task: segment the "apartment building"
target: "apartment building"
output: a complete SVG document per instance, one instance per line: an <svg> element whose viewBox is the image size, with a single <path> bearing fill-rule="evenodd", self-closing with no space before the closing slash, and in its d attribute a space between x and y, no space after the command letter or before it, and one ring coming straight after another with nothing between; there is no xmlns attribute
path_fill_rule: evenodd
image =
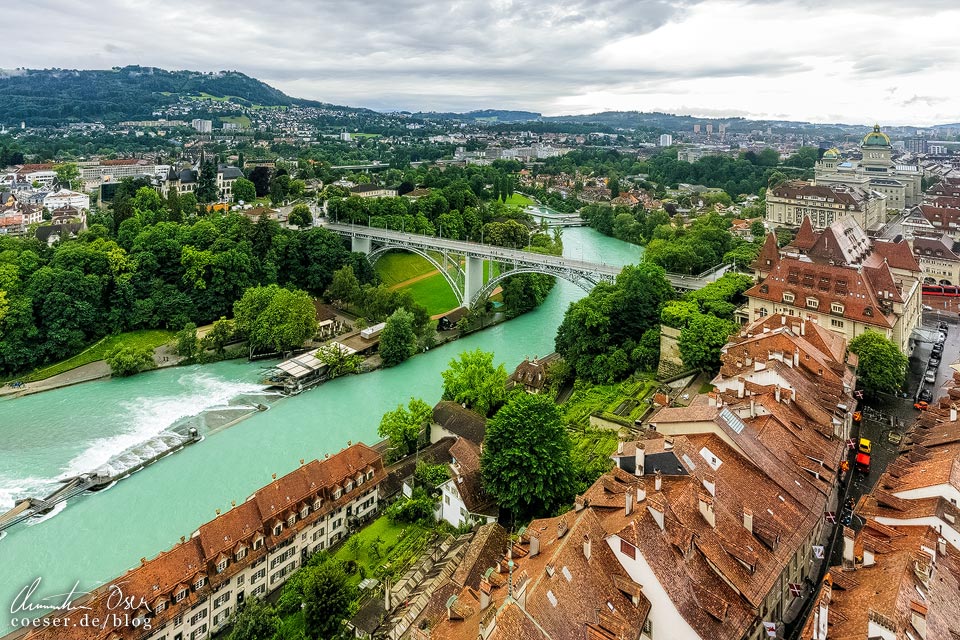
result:
<svg viewBox="0 0 960 640"><path fill-rule="evenodd" d="M765 219L771 228L782 227L797 227L808 217L815 229L823 229L846 217L852 217L860 227L866 229L877 228L886 222L886 209L885 198L868 187L842 184L821 185L803 181L789 181L767 190Z"/></svg>
<svg viewBox="0 0 960 640"><path fill-rule="evenodd" d="M123 611L133 618L149 621L150 629L121 622L96 631L87 627L37 628L26 635L27 640L199 640L224 627L232 614L248 597L263 598L280 587L313 553L330 547L346 536L351 529L377 511L379 486L386 476L380 454L362 444L356 444L322 460L314 460L264 486L247 499L185 537L174 547L150 560L142 558L140 565L95 591L85 605L90 607L90 615L113 621L111 595L117 588L134 602L146 602L135 611Z"/></svg>

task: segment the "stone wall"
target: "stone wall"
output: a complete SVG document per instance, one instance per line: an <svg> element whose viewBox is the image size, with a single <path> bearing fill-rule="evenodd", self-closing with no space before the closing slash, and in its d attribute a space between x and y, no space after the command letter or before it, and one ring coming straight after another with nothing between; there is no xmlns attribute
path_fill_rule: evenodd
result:
<svg viewBox="0 0 960 640"><path fill-rule="evenodd" d="M661 325L660 340L660 359L658 369L658 378L662 380L675 376L683 372L685 368L682 362L680 354L678 341L680 330L665 325Z"/></svg>

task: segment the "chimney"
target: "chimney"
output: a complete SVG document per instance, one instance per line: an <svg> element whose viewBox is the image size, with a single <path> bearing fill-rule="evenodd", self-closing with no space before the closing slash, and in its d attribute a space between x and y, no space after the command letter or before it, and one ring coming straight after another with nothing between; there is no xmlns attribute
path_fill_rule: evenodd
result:
<svg viewBox="0 0 960 640"><path fill-rule="evenodd" d="M704 487L710 494L710 495L715 497L716 493L716 479L714 474L709 473L704 475L702 482Z"/></svg>
<svg viewBox="0 0 960 640"><path fill-rule="evenodd" d="M624 447L624 443L621 439L621 441L618 441L617 453L622 455Z"/></svg>
<svg viewBox="0 0 960 640"><path fill-rule="evenodd" d="M583 539L583 551L585 558L589 561L591 557L591 540L589 534L584 534Z"/></svg>
<svg viewBox="0 0 960 640"><path fill-rule="evenodd" d="M480 610L483 611L490 606L491 599L490 594L491 586L488 580L484 578L480 583Z"/></svg>
<svg viewBox="0 0 960 640"><path fill-rule="evenodd" d="M805 336L805 319L801 319L801 326L800 324L801 332L801 336Z"/></svg>
<svg viewBox="0 0 960 640"><path fill-rule="evenodd" d="M938 556L945 556L947 552L946 543L947 545L946 539L942 537L938 537Z"/></svg>
<svg viewBox="0 0 960 640"><path fill-rule="evenodd" d="M950 408L950 421L952 422L957 420L958 416L958 412L956 404L952 404Z"/></svg>
<svg viewBox="0 0 960 640"><path fill-rule="evenodd" d="M638 504L646 499L646 495L645 482L642 480L640 480L637 485L636 494L636 503Z"/></svg>
<svg viewBox="0 0 960 640"><path fill-rule="evenodd" d="M633 492L629 490L625 492L625 516L630 516L633 510L634 503L633 505L634 496Z"/></svg>
<svg viewBox="0 0 960 640"><path fill-rule="evenodd" d="M786 323L786 317L785 315L781 315L781 324L783 327Z"/></svg>
<svg viewBox="0 0 960 640"><path fill-rule="evenodd" d="M852 566L854 562L854 546L855 534L853 530L845 526L843 528L843 559L845 564L849 563Z"/></svg>
<svg viewBox="0 0 960 640"><path fill-rule="evenodd" d="M752 510L745 506L743 508L743 526L748 532L753 533L753 517Z"/></svg>
<svg viewBox="0 0 960 640"><path fill-rule="evenodd" d="M793 362L795 367L799 365L799 349L795 349L794 354Z"/></svg>
<svg viewBox="0 0 960 640"><path fill-rule="evenodd" d="M557 538L560 539L566 534L567 530L567 523L565 518L561 518L558 524L558 529Z"/></svg>
<svg viewBox="0 0 960 640"><path fill-rule="evenodd" d="M751 396L750 403L750 414L749 414L751 418L755 418L756 416L756 405L755 400L753 396Z"/></svg>
<svg viewBox="0 0 960 640"><path fill-rule="evenodd" d="M775 399L777 403L781 403L781 389L779 385L779 384L775 386Z"/></svg>
<svg viewBox="0 0 960 640"><path fill-rule="evenodd" d="M701 514L706 521L712 528L716 528L715 514L714 512L713 497L702 492L698 492L698 500L699 510Z"/></svg>
<svg viewBox="0 0 960 640"><path fill-rule="evenodd" d="M384 578L384 607L386 612L391 612L391 591L390 576L387 574Z"/></svg>
<svg viewBox="0 0 960 640"><path fill-rule="evenodd" d="M540 544L538 535L530 535L529 552L529 557L534 557L539 554L539 546Z"/></svg>
<svg viewBox="0 0 960 640"><path fill-rule="evenodd" d="M645 455L645 445L637 442L635 454L635 475L640 476L644 475Z"/></svg>
<svg viewBox="0 0 960 640"><path fill-rule="evenodd" d="M662 475L660 469L655 469L655 491L659 492L662 488Z"/></svg>

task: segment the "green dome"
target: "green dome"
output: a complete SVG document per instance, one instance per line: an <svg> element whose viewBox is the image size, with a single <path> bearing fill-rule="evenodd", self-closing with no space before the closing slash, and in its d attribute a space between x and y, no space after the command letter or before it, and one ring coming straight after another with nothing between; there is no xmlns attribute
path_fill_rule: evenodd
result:
<svg viewBox="0 0 960 640"><path fill-rule="evenodd" d="M879 125L875 125L874 130L866 135L863 139L861 146L868 147L887 147L891 146L890 138L885 134L881 132Z"/></svg>
<svg viewBox="0 0 960 640"><path fill-rule="evenodd" d="M823 159L832 160L839 158L839 150L836 148L832 148L826 151L825 151L823 155Z"/></svg>

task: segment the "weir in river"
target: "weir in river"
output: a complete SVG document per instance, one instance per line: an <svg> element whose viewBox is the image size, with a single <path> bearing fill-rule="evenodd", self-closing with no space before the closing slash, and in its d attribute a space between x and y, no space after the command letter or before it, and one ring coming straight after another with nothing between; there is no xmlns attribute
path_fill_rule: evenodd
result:
<svg viewBox="0 0 960 640"><path fill-rule="evenodd" d="M286 400L225 429L238 412L224 407L248 407L278 399L264 396L259 380L263 364L233 361L200 366L165 369L120 379L95 382L0 402L0 511L12 507L17 496L49 494L61 477L80 474L108 463L111 458L178 425L195 424L206 440L162 459L100 494L72 501L62 511L35 526L11 528L0 542L0 608L7 608L21 588L42 577L38 596L67 592L78 579L82 590L93 588L176 543L235 501L241 502L272 478L293 470L302 458L309 460L344 448L348 440L374 443L381 415L414 396L432 404L439 400L442 388L441 372L461 351L479 348L490 351L510 370L526 357L552 353L555 332L569 303L585 295L580 288L560 280L539 309L417 356L396 367L334 380ZM564 254L573 258L623 264L639 262L642 248L603 236L589 228L564 229ZM10 631L7 618L0 616L0 634Z"/></svg>

